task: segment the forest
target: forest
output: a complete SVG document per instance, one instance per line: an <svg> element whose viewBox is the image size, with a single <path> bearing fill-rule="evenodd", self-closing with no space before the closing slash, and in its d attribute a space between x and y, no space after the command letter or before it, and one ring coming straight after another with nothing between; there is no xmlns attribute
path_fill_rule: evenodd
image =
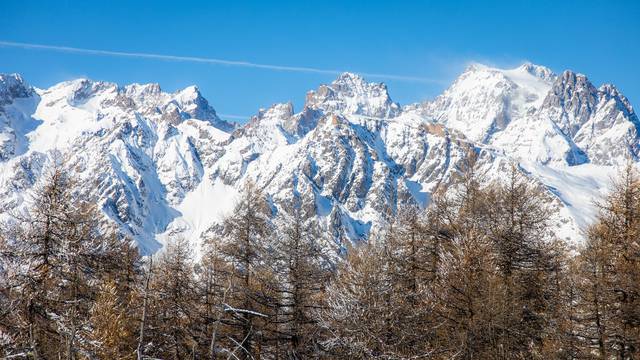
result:
<svg viewBox="0 0 640 360"><path fill-rule="evenodd" d="M212 226L201 241L175 235L157 255L141 258L134 244L105 221L97 204L79 194L72 170L54 167L29 200L28 211L14 214L0 229L0 358L12 359L640 359L640 178L631 165L619 171L607 196L597 200L598 217L586 231L585 242L571 247L555 234L549 218L551 202L540 188L514 169L507 180L488 184L471 166L461 170L455 185L435 194L426 210L407 204L388 214L388 224L371 235L366 242L336 244L303 201L286 204L289 211L276 213L256 184L247 183L232 213L222 223Z"/></svg>

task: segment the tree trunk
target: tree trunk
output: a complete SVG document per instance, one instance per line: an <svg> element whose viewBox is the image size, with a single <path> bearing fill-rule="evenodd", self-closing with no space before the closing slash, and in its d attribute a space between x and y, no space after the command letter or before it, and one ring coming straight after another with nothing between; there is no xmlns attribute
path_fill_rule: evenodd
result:
<svg viewBox="0 0 640 360"><path fill-rule="evenodd" d="M149 284L152 272L153 261L153 257L151 255L149 268L145 282L145 288L143 298L143 308L139 334L139 339L136 352L137 356L137 360L142 360L143 356L144 332L145 332L147 312L148 300Z"/></svg>

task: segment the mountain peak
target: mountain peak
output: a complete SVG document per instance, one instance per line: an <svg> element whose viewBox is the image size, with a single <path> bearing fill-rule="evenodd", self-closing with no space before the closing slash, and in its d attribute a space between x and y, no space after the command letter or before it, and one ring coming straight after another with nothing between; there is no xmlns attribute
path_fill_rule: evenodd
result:
<svg viewBox="0 0 640 360"><path fill-rule="evenodd" d="M143 84L133 83L135 84L126 85L124 88L126 95L136 97L144 97L149 95L154 96L160 95L162 93L162 89L158 83L153 83Z"/></svg>
<svg viewBox="0 0 640 360"><path fill-rule="evenodd" d="M15 98L23 98L31 96L34 92L33 88L25 82L23 78L18 74L15 73L11 74L0 74L0 105L8 104Z"/></svg>
<svg viewBox="0 0 640 360"><path fill-rule="evenodd" d="M547 81L552 81L556 76L554 72L550 69L544 66L534 64L530 62L526 62L518 67L519 70L524 71L532 75Z"/></svg>
<svg viewBox="0 0 640 360"><path fill-rule="evenodd" d="M366 83L365 79L361 76L355 73L349 72L343 72L331 83L336 84L364 84Z"/></svg>
<svg viewBox="0 0 640 360"><path fill-rule="evenodd" d="M463 74L466 73L480 71L485 70L490 68L489 66L479 63L475 62L471 62L473 63L468 64L463 72Z"/></svg>
<svg viewBox="0 0 640 360"><path fill-rule="evenodd" d="M600 92L608 94L612 96L623 96L620 92L615 85L606 83L600 86L598 89Z"/></svg>
<svg viewBox="0 0 640 360"><path fill-rule="evenodd" d="M596 103L597 89L584 74L577 73L570 70L565 70L556 80L548 97L559 97L568 101L573 100L570 102L576 104L578 103L588 105L592 108Z"/></svg>
<svg viewBox="0 0 640 360"><path fill-rule="evenodd" d="M582 237L577 228L586 215L571 210L575 192L598 194L603 186L590 170L621 163L628 158L638 159L640 122L621 92L607 84L596 90L583 75L567 71L556 77L548 68L528 63L506 70L475 63L435 100L404 111L392 100L384 84L367 81L355 73L342 73L333 81L309 92L305 106L296 114L291 103L277 104L260 112L241 128L221 120L195 85L173 92L163 92L157 83L124 85L80 79L39 91L33 98L13 100L32 91L19 75L0 75L0 95L10 93L8 106L0 104L0 169L0 212L20 206L24 192L36 182L48 151L67 150L89 194L102 202L105 214L149 250L163 236L192 230L194 240L225 208L246 179L254 180L268 195L279 212L297 195L337 239L363 239L383 221L391 210L406 201L425 203L432 191L446 188L469 153L480 152L480 170L497 180L504 174L506 161L522 161L523 168L558 200L556 219L574 240Z"/></svg>
<svg viewBox="0 0 640 360"><path fill-rule="evenodd" d="M24 83L24 79L22 78L20 74L14 73L0 73L0 83L4 85L4 84L13 83L19 83L23 84Z"/></svg>
<svg viewBox="0 0 640 360"><path fill-rule="evenodd" d="M285 121L292 117L294 114L293 105L290 101L286 103L280 103L274 104L268 108L260 108L257 113L257 114L251 117L251 122L248 124L254 124L258 123L271 122L275 124Z"/></svg>
<svg viewBox="0 0 640 360"><path fill-rule="evenodd" d="M195 104L200 105L208 104L207 100L203 97L198 87L193 85L187 87L172 94L172 97L180 102L185 103L191 103Z"/></svg>
<svg viewBox="0 0 640 360"><path fill-rule="evenodd" d="M497 74L511 75L515 75L519 73L523 73L531 75L549 82L553 81L557 75L552 70L544 66L534 64L530 62L525 62L516 68L510 69L504 69L491 66L475 62L473 62L467 66L461 76L462 77L471 73L485 72Z"/></svg>
<svg viewBox="0 0 640 360"><path fill-rule="evenodd" d="M210 105L206 98L203 97L198 87L194 85L192 85L172 94L172 101L177 101L180 105L181 111L187 114L189 118L194 118L211 122L215 127L226 132L230 132L235 129L235 125L219 118L215 110Z"/></svg>
<svg viewBox="0 0 640 360"><path fill-rule="evenodd" d="M200 97L201 95L200 89L195 85L191 85L179 91L176 93L186 96L194 98L196 97Z"/></svg>
<svg viewBox="0 0 640 360"><path fill-rule="evenodd" d="M555 75L547 67L526 63L511 69L501 69L477 63L471 63L466 69L445 92L434 100L422 104L423 113L430 118L459 131L471 140L483 143L490 143L494 141L501 131L505 131L512 121L529 118L542 103L550 88Z"/></svg>
<svg viewBox="0 0 640 360"><path fill-rule="evenodd" d="M359 115L371 117L384 118L397 116L400 112L400 108L398 104L392 101L385 84L381 83L370 83L360 76L353 73L346 72L339 75L339 77L330 84L326 85L322 85L315 91L310 91L307 95L305 106L311 109L321 110L327 113L332 113L337 112L355 115Z"/></svg>

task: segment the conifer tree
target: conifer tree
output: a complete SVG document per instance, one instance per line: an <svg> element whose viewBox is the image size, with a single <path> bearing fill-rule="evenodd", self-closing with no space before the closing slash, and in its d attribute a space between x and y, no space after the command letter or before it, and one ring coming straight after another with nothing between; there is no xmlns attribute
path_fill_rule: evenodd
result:
<svg viewBox="0 0 640 360"><path fill-rule="evenodd" d="M93 352L97 358L104 359L131 359L135 358L134 348L135 330L135 320L132 315L127 309L131 304L122 299L115 281L111 280L107 280L98 287L96 299L91 308L89 322L91 325L89 339L96 349Z"/></svg>
<svg viewBox="0 0 640 360"><path fill-rule="evenodd" d="M501 305L496 257L486 230L488 206L487 193L480 186L481 179L474 169L474 163L472 160L460 176L455 192L437 194L428 218L435 222L430 225L432 237L438 238L442 248L435 281L431 290L431 296L435 314L436 333L434 347L438 358L449 358L454 357L463 359L486 358L502 358L506 353L496 345L497 326L496 321Z"/></svg>
<svg viewBox="0 0 640 360"><path fill-rule="evenodd" d="M384 248L378 244L372 243L360 247L348 249L345 261L339 264L334 278L327 288L326 298L327 308L319 314L319 321L326 334L323 345L328 349L330 357L339 359L354 358L360 359L367 358L373 359L386 357L400 356L394 353L393 332L399 325L393 317L394 308L392 304L393 291L388 269L388 258L384 252Z"/></svg>
<svg viewBox="0 0 640 360"><path fill-rule="evenodd" d="M264 255L269 246L272 229L270 221L271 209L264 195L255 184L248 182L245 186L232 214L224 220L223 224L212 231L220 235L215 240L221 242L215 246L220 255L229 265L231 290L227 293L228 302L224 304L225 318L224 322L234 329L226 338L234 344L229 350L234 356L245 359L250 359L260 352L260 348L263 344L265 333L264 319L268 317L267 300L269 287L265 287L265 282L271 281L271 275L265 266Z"/></svg>
<svg viewBox="0 0 640 360"><path fill-rule="evenodd" d="M158 257L153 269L154 273L150 285L151 302L149 308L149 334L150 342L154 345L144 354L157 357L171 359L182 359L196 357L197 341L195 327L198 318L197 305L197 295L193 261L188 242L183 238L173 238L166 244L166 248Z"/></svg>
<svg viewBox="0 0 640 360"><path fill-rule="evenodd" d="M406 358L414 356L425 357L432 354L434 341L433 304L430 300L430 288L433 277L428 267L431 253L423 227L418 217L418 210L414 208L404 208L399 219L390 224L386 231L369 239L369 243L348 249L346 259L338 265L338 269L327 289L326 296L327 308L319 313L320 324L328 335L324 343L333 357L344 358Z"/></svg>
<svg viewBox="0 0 640 360"><path fill-rule="evenodd" d="M286 358L308 358L318 351L317 344L318 336L314 313L323 308L322 297L329 274L328 256L323 249L326 244L319 228L302 207L300 201L296 199L289 215L285 214L281 216L278 229L280 235L274 242L273 249L267 255L267 262L270 266L274 274L272 306L276 308L274 319L270 320L280 353Z"/></svg>
<svg viewBox="0 0 640 360"><path fill-rule="evenodd" d="M552 234L548 230L548 216L550 212L542 192L512 165L509 178L503 183L493 186L487 193L487 201L492 205L487 207L489 217L486 230L490 238L500 274L504 308L499 315L500 326L499 339L500 346L512 354L524 354L530 352L532 347L541 348L547 335L548 321L553 321L552 315L553 294L550 290L553 285L552 278L559 270L553 265L558 262L553 257L557 255L552 249L554 241Z"/></svg>
<svg viewBox="0 0 640 360"><path fill-rule="evenodd" d="M114 237L112 230L101 223L102 218L94 203L80 196L75 180L63 166L55 163L44 180L33 193L26 212L15 215L14 220L3 227L3 243L2 263L7 272L5 293L11 300L11 320L0 324L3 332L9 333L13 341L12 349L26 353L35 358L77 358L88 349L89 316L91 304L95 299L95 285L118 265L112 260L120 251L119 243L107 240Z"/></svg>
<svg viewBox="0 0 640 360"><path fill-rule="evenodd" d="M220 252L219 247L222 243L218 237L208 237L203 240L202 256L197 268L198 272L200 306L201 318L204 323L201 326L201 342L206 349L207 357L212 360L217 358L225 352L229 352L235 346L226 338L232 331L228 328L229 322L225 315L225 305L229 300L229 293L232 288L232 267Z"/></svg>
<svg viewBox="0 0 640 360"><path fill-rule="evenodd" d="M640 247L638 237L640 233L640 183L635 169L629 164L614 182L613 190L603 204L599 205L601 210L596 222L589 230L586 244L582 250L579 258L581 283L579 288L582 319L581 336L589 347L593 348L601 359L613 357L620 359L636 358L640 352Z"/></svg>

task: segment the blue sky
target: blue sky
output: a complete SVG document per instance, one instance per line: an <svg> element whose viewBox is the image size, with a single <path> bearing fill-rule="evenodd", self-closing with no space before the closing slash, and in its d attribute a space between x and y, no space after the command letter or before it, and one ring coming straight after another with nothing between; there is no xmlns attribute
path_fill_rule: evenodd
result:
<svg viewBox="0 0 640 360"><path fill-rule="evenodd" d="M547 66L557 72L568 69L585 73L597 86L606 81L615 84L635 104L640 104L640 1L374 1L202 1L55 1L3 0L0 12L0 41L4 41L116 51L221 59L265 64L415 77L429 81L371 77L367 79L386 82L393 99L403 104L431 98L439 93L472 61L503 67L514 67L526 60ZM288 71L217 64L74 53L0 46L0 72L19 72L34 86L46 87L61 81L79 77L111 81L123 84L134 82L157 82L169 92L195 83L220 114L247 116L274 103L290 101L299 109L307 91L335 79L335 74Z"/></svg>

